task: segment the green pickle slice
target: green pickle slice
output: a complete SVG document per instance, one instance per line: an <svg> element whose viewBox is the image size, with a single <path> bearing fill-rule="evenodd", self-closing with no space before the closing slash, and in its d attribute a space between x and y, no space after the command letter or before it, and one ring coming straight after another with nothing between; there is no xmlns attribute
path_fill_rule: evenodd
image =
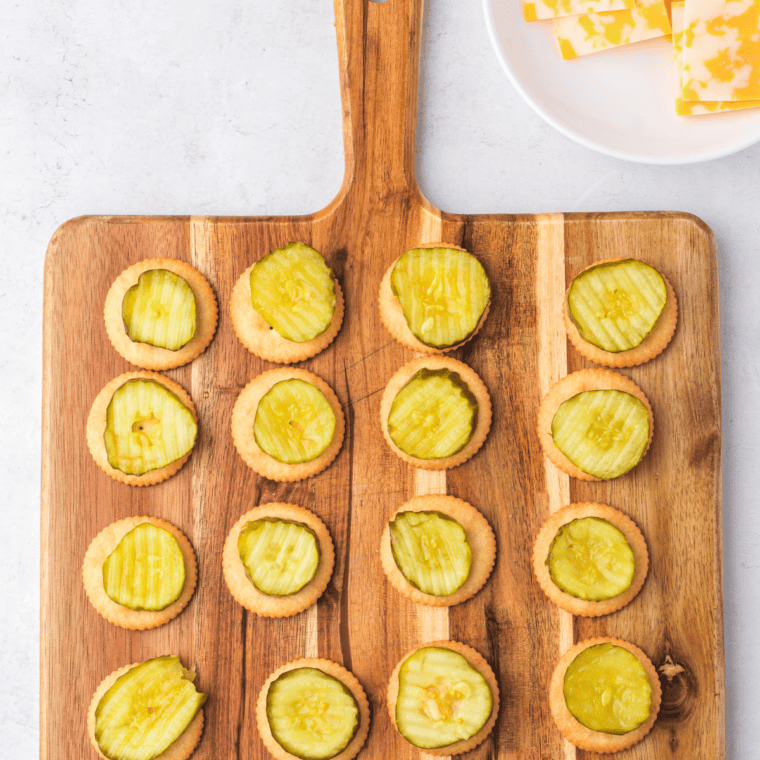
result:
<svg viewBox="0 0 760 760"><path fill-rule="evenodd" d="M446 348L459 344L475 331L489 302L491 293L489 280L480 262L470 253L456 249L441 247L437 248L416 248L404 253L395 264L391 276L391 290L398 299L411 332L424 344L436 348Z"/></svg>
<svg viewBox="0 0 760 760"><path fill-rule="evenodd" d="M641 459L648 445L650 430L650 421L648 409L638 398L626 392L615 390L596 390L582 392L563 402L559 407L552 421L552 435L554 443L571 462L582 471L600 479L616 478L632 469Z"/></svg>
<svg viewBox="0 0 760 760"><path fill-rule="evenodd" d="M627 649L610 643L588 647L577 655L566 671L563 689L566 704L571 714L583 725L592 730L620 736L636 729L650 717L652 705L652 690L646 670L638 658Z"/></svg>
<svg viewBox="0 0 760 760"><path fill-rule="evenodd" d="M330 404L320 390L310 383L299 379L292 379L278 382L263 396L258 405L254 423L254 435L257 444L264 452L283 463L294 464L312 461L321 455L331 444L336 425L336 416Z"/></svg>
<svg viewBox="0 0 760 760"><path fill-rule="evenodd" d="M251 268L250 285L252 306L272 328L285 339L295 342L308 342L327 330L331 323L336 305L335 281L333 273L320 253L303 243L292 242L262 258Z"/></svg>
<svg viewBox="0 0 760 760"><path fill-rule="evenodd" d="M318 669L304 667L285 672L272 683L267 694L266 714L273 737L284 750L297 757L307 760L327 760L339 754L349 745L359 726L360 718L359 707L351 691L338 679Z"/></svg>
<svg viewBox="0 0 760 760"><path fill-rule="evenodd" d="M165 656L149 660L132 668L117 679L100 700L95 711L95 737L102 754L111 760L151 760L160 755L181 736L193 720L207 699L207 695L197 692L193 682L196 673L184 669L177 656Z"/></svg>
<svg viewBox="0 0 760 760"><path fill-rule="evenodd" d="M605 263L587 269L574 279L568 294L569 312L583 339L606 351L615 353L630 350L640 345L654 328L666 304L668 296L665 280L655 268L633 258Z"/></svg>
<svg viewBox="0 0 760 760"><path fill-rule="evenodd" d="M183 404L175 394L156 381L136 379L128 381L116 390L108 406L104 439L109 464L126 474L141 475L149 471L162 468L186 455L193 447L197 432L197 425L190 410Z"/></svg>
<svg viewBox="0 0 760 760"><path fill-rule="evenodd" d="M145 271L138 277L138 282L127 291L122 301L122 316L127 334L131 340L174 351L181 349L195 336L197 327L196 304L194 293L185 279L176 273L163 269Z"/></svg>
<svg viewBox="0 0 760 760"><path fill-rule="evenodd" d="M437 596L449 596L459 589L469 577L472 564L472 552L464 530L460 523L447 515L434 511L400 512L389 525L390 532L391 550L397 566L409 583L425 593Z"/></svg>
<svg viewBox="0 0 760 760"><path fill-rule="evenodd" d="M462 450L472 437L478 420L478 402L458 373L445 368L433 370L422 368L414 376L397 394L392 404L388 419L388 432L396 446L410 456L422 459L434 459L450 457Z"/></svg>
<svg viewBox="0 0 760 760"><path fill-rule="evenodd" d="M493 708L493 694L486 680L462 655L447 648L431 646L419 649L406 659L399 670L399 690L396 705L396 722L399 732L413 745L422 749L440 748L468 739L478 733L488 721Z"/></svg>
<svg viewBox="0 0 760 760"><path fill-rule="evenodd" d="M600 601L616 597L630 588L634 575L636 564L633 552L623 533L609 521L594 516L573 520L560 528L550 548L546 563L553 581L562 591L582 600Z"/></svg>
<svg viewBox="0 0 760 760"><path fill-rule="evenodd" d="M174 603L182 594L186 578L185 562L177 539L169 531L149 523L142 523L127 533L105 560L102 567L104 588L106 595L116 603L133 610L162 610Z"/></svg>
<svg viewBox="0 0 760 760"><path fill-rule="evenodd" d="M239 535L238 542L239 555L254 586L262 593L274 596L285 596L297 593L315 577L320 561L320 551L317 537L311 529L303 523L275 518L264 518L247 523Z"/></svg>

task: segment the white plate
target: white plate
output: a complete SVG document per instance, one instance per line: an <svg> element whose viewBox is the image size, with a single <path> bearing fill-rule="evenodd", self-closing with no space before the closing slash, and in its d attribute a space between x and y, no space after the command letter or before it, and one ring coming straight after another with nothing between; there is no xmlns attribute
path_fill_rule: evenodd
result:
<svg viewBox="0 0 760 760"><path fill-rule="evenodd" d="M493 46L507 74L515 87L540 116L565 135L588 147L611 156L649 164L687 164L723 157L744 149L760 140L760 108L694 117L675 116L672 47L664 38L592 54L568 61L561 59L552 21L527 22L522 18L522 0L483 0L486 22Z"/></svg>

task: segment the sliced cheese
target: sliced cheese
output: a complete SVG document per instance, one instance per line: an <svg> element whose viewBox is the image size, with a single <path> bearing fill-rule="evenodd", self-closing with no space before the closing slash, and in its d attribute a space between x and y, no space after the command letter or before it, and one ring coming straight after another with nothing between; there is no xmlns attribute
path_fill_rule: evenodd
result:
<svg viewBox="0 0 760 760"><path fill-rule="evenodd" d="M566 60L579 56L670 34L671 29L664 0L638 0L638 4L632 9L603 13L594 13L555 19L555 27L562 55Z"/></svg>
<svg viewBox="0 0 760 760"><path fill-rule="evenodd" d="M678 116L693 115L702 115L724 111L760 107L760 100L752 101L707 101L697 102L684 100L683 93L693 91L693 82L684 80L683 63L683 51L685 4L684 0L672 3L672 17L674 52L674 70L676 94L676 112Z"/></svg>
<svg viewBox="0 0 760 760"><path fill-rule="evenodd" d="M612 11L633 8L636 4L636 0L523 0L524 20L529 21L596 12Z"/></svg>
<svg viewBox="0 0 760 760"><path fill-rule="evenodd" d="M683 47L683 61L684 79L690 81L690 87L683 94L685 100L700 101L731 101L760 99L760 0L687 0L685 7Z"/></svg>

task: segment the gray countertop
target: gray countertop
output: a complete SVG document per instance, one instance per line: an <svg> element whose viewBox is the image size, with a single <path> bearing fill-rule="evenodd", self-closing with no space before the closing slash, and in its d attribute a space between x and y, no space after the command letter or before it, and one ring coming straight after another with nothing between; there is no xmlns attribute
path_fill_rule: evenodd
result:
<svg viewBox="0 0 760 760"><path fill-rule="evenodd" d="M59 223L79 214L299 214L318 210L336 194L343 174L341 115L332 4L327 0L229 0L225 2L120 0L110 3L82 0L52 4L41 0L2 3L0 34L0 213L3 235L0 251L0 319L3 434L0 438L0 475L4 496L0 550L3 614L0 618L0 664L6 685L0 700L0 744L19 758L35 758L38 751L39 535L42 267L48 241ZM600 156L554 132L524 103L505 77L488 40L480 0L428 0L423 42L416 169L423 192L441 209L462 213L677 210L698 214L715 232L720 255L723 378L725 602L729 756L734 760L760 758L760 607L760 513L757 490L760 455L760 145L723 160L687 167L649 167Z"/></svg>

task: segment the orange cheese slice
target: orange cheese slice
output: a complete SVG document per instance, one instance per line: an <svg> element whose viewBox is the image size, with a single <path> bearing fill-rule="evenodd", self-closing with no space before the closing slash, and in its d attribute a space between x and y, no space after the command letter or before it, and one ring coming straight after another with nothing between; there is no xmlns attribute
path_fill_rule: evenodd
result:
<svg viewBox="0 0 760 760"><path fill-rule="evenodd" d="M683 52L685 1L679 0L672 3L672 17L674 52L674 70L676 94L676 112L678 116L693 115L701 115L718 112L756 107L760 107L760 100L734 101L705 101L697 102L684 99L684 93L689 94L694 88L692 80L684 77L683 64Z"/></svg>
<svg viewBox="0 0 760 760"><path fill-rule="evenodd" d="M690 81L690 88L683 93L684 100L701 101L731 101L760 99L760 0L687 0L685 7L683 47L683 59L684 81Z"/></svg>
<svg viewBox="0 0 760 760"><path fill-rule="evenodd" d="M523 0L523 9L525 21L530 21L597 12L602 12L629 9L636 5L636 0Z"/></svg>
<svg viewBox="0 0 760 760"><path fill-rule="evenodd" d="M562 55L566 60L579 56L670 34L671 29L664 0L638 0L637 5L631 9L602 13L593 13L555 19L555 27Z"/></svg>

